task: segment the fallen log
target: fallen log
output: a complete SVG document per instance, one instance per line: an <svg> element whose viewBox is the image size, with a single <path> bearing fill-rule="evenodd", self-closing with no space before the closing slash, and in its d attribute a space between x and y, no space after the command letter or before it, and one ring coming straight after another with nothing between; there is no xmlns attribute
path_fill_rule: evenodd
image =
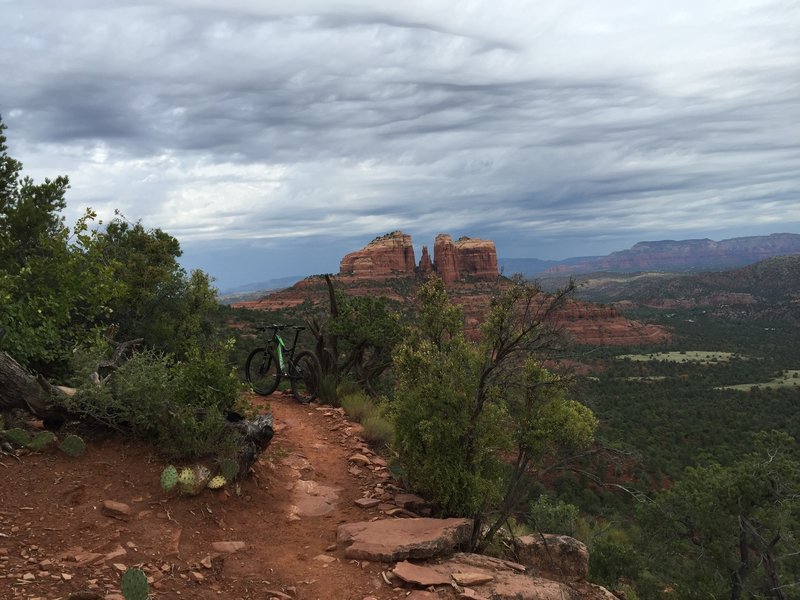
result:
<svg viewBox="0 0 800 600"><path fill-rule="evenodd" d="M63 420L66 414L58 399L66 398L66 394L58 388L50 384L44 377L32 375L7 353L0 351L0 411L9 411L15 409L20 409L28 411L38 418L45 420Z"/></svg>

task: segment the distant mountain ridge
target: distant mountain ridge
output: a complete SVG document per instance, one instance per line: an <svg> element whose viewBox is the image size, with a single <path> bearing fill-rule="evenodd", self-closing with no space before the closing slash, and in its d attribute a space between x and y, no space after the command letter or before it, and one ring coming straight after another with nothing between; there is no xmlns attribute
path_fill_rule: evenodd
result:
<svg viewBox="0 0 800 600"><path fill-rule="evenodd" d="M777 315L792 322L800 322L800 255L770 258L745 267L724 271L712 271L700 273L649 273L633 275L598 273L586 276L585 280L580 281L580 298L594 302L612 303L617 306L626 303L654 308L665 308L722 307L726 306L747 307L750 313L773 317Z"/></svg>
<svg viewBox="0 0 800 600"><path fill-rule="evenodd" d="M540 261L536 259L499 259L507 274L519 272L525 275L547 275L602 272L629 273L647 271L659 271L678 272L736 268L749 265L769 258L800 254L800 234L786 233L776 233L771 235L740 237L717 241L709 239L669 240L639 242L629 249L614 252L606 256L571 258L560 261Z"/></svg>

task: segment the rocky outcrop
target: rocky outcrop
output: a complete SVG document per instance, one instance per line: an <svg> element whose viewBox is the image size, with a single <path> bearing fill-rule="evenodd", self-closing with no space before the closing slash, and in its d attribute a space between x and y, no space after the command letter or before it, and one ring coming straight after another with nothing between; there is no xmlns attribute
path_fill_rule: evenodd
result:
<svg viewBox="0 0 800 600"><path fill-rule="evenodd" d="M446 234L440 234L435 238L434 249L434 269L446 285L465 278L481 280L496 279L499 275L496 249L493 242L489 241L464 237L453 243L451 236Z"/></svg>
<svg viewBox="0 0 800 600"><path fill-rule="evenodd" d="M516 539L517 553L519 560L526 566L537 572L545 574L558 579L587 579L589 570L589 554L586 545L574 538L565 535L543 534L522 536Z"/></svg>
<svg viewBox="0 0 800 600"><path fill-rule="evenodd" d="M357 278L377 280L401 276L414 276L416 265L411 236L396 231L375 239L361 250L348 254L340 261L340 274Z"/></svg>
<svg viewBox="0 0 800 600"><path fill-rule="evenodd" d="M344 554L346 558L373 560L391 562L414 558L427 558L452 553L456 548L465 544L469 539L472 529L472 522L467 519L457 519L409 518L350 523L338 527L337 542L345 546Z"/></svg>
<svg viewBox="0 0 800 600"><path fill-rule="evenodd" d="M434 258L432 262L427 246L423 246L420 262L416 265L411 237L398 230L375 239L361 250L348 254L341 260L339 276L351 280L370 280L377 281L399 277L408 277L417 274L424 278L435 272L448 285L460 280L495 280L499 275L496 249L494 243L490 241L463 237L454 243L450 235L441 234L436 237L434 247Z"/></svg>
<svg viewBox="0 0 800 600"><path fill-rule="evenodd" d="M456 597L481 600L616 600L615 596L604 588L586 582L584 578L568 578L545 575L537 570L505 560L476 554L458 553L449 559L417 565L406 562L400 563L390 572L399 584L405 586L432 587L444 595L431 596L435 598L452 597L448 592L457 585L464 590Z"/></svg>
<svg viewBox="0 0 800 600"><path fill-rule="evenodd" d="M433 265L431 261L427 246L422 246L422 252L419 264L419 273L422 277L426 277L430 275L433 271Z"/></svg>

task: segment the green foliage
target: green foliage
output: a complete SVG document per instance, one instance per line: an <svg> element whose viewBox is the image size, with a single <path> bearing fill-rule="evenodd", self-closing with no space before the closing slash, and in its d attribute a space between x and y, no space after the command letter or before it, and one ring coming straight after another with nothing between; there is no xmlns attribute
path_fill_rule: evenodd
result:
<svg viewBox="0 0 800 600"><path fill-rule="evenodd" d="M226 425L224 411L232 407L237 399L240 387L239 381L224 359L224 351L194 351L188 361L177 362L170 356L146 350L134 354L115 373L107 384L99 387L89 383L85 384L74 397L65 400L66 407L75 414L82 414L119 431L129 432L137 437L153 440L165 455L177 458L188 458L223 453L233 445L232 434Z"/></svg>
<svg viewBox="0 0 800 600"><path fill-rule="evenodd" d="M363 430L362 434L365 440L377 446L390 446L394 439L394 428L390 420L379 414L373 413L364 418L362 422Z"/></svg>
<svg viewBox="0 0 800 600"><path fill-rule="evenodd" d="M796 553L800 528L800 452L794 439L782 432L759 433L754 440L754 451L725 468L717 464L687 469L683 478L670 490L662 493L641 511L642 522L649 534L647 539L655 556L668 554L673 560L654 560L650 567L683 598L734 597L771 597L763 591L794 583L800 570L800 556Z"/></svg>
<svg viewBox="0 0 800 600"><path fill-rule="evenodd" d="M75 458L82 456L85 452L86 448L85 442L78 435L70 434L64 438L59 446L60 450L69 456Z"/></svg>
<svg viewBox="0 0 800 600"><path fill-rule="evenodd" d="M341 399L349 395L363 391L362 387L352 379L348 377L341 377L336 388L336 394L339 399Z"/></svg>
<svg viewBox="0 0 800 600"><path fill-rule="evenodd" d="M641 558L624 532L617 529L613 529L593 538L589 548L589 579L594 582L610 588L618 588L621 581L635 581L639 576L641 568Z"/></svg>
<svg viewBox="0 0 800 600"><path fill-rule="evenodd" d="M374 388L379 378L392 364L392 351L405 334L399 313L390 309L389 301L385 298L378 298L371 296L349 296L337 290L335 294L337 313L335 317L331 318L326 328L329 335L335 336L338 358L338 374L349 376L368 389Z"/></svg>
<svg viewBox="0 0 800 600"><path fill-rule="evenodd" d="M341 399L341 405L344 409L347 415L356 421L361 422L365 416L374 410L374 404L370 398L363 392L360 391L355 393L347 395Z"/></svg>
<svg viewBox="0 0 800 600"><path fill-rule="evenodd" d="M532 528L538 532L574 536L580 519L579 510L576 506L551 497L547 494L543 494L530 504L528 519Z"/></svg>
<svg viewBox="0 0 800 600"><path fill-rule="evenodd" d="M479 533L485 518L494 520L482 540L473 539L479 549L488 544L518 503L523 492L522 479L529 466L542 459L545 454L556 457L569 450L584 447L591 442L596 421L588 409L566 397L566 383L540 366L533 355L552 344L556 337L547 320L571 291L543 299L539 289L519 281L494 299L483 327L482 344L468 342L461 331L463 318L459 308L450 304L442 281L434 278L425 283L419 291L419 327L395 351L397 386L394 407L397 448L411 487L432 498L446 514L473 516ZM503 468L499 455L513 450L516 455L512 469Z"/></svg>
<svg viewBox="0 0 800 600"><path fill-rule="evenodd" d="M126 600L147 600L149 593L149 586L146 574L141 570L137 568L129 568L122 576L120 584L121 592Z"/></svg>
<svg viewBox="0 0 800 600"><path fill-rule="evenodd" d="M339 396L337 390L338 388L336 375L332 373L322 373L319 378L318 391L318 397L321 403L333 406L339 406Z"/></svg>

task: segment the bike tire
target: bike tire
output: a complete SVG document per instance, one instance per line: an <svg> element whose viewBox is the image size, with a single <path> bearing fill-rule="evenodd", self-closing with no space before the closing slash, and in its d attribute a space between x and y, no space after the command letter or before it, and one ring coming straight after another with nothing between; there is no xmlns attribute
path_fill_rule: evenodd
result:
<svg viewBox="0 0 800 600"><path fill-rule="evenodd" d="M319 389L319 383L321 375L321 367L319 362L315 355L311 352L306 350L298 353L293 359L290 366L291 383L292 393L296 401L302 404L306 404L312 401L317 397Z"/></svg>
<svg viewBox="0 0 800 600"><path fill-rule="evenodd" d="M256 349L251 352L247 359L245 367L245 373L246 379L252 387L254 392L260 395L265 396L272 394L277 388L280 382L281 376L278 360L273 351L262 347Z"/></svg>

